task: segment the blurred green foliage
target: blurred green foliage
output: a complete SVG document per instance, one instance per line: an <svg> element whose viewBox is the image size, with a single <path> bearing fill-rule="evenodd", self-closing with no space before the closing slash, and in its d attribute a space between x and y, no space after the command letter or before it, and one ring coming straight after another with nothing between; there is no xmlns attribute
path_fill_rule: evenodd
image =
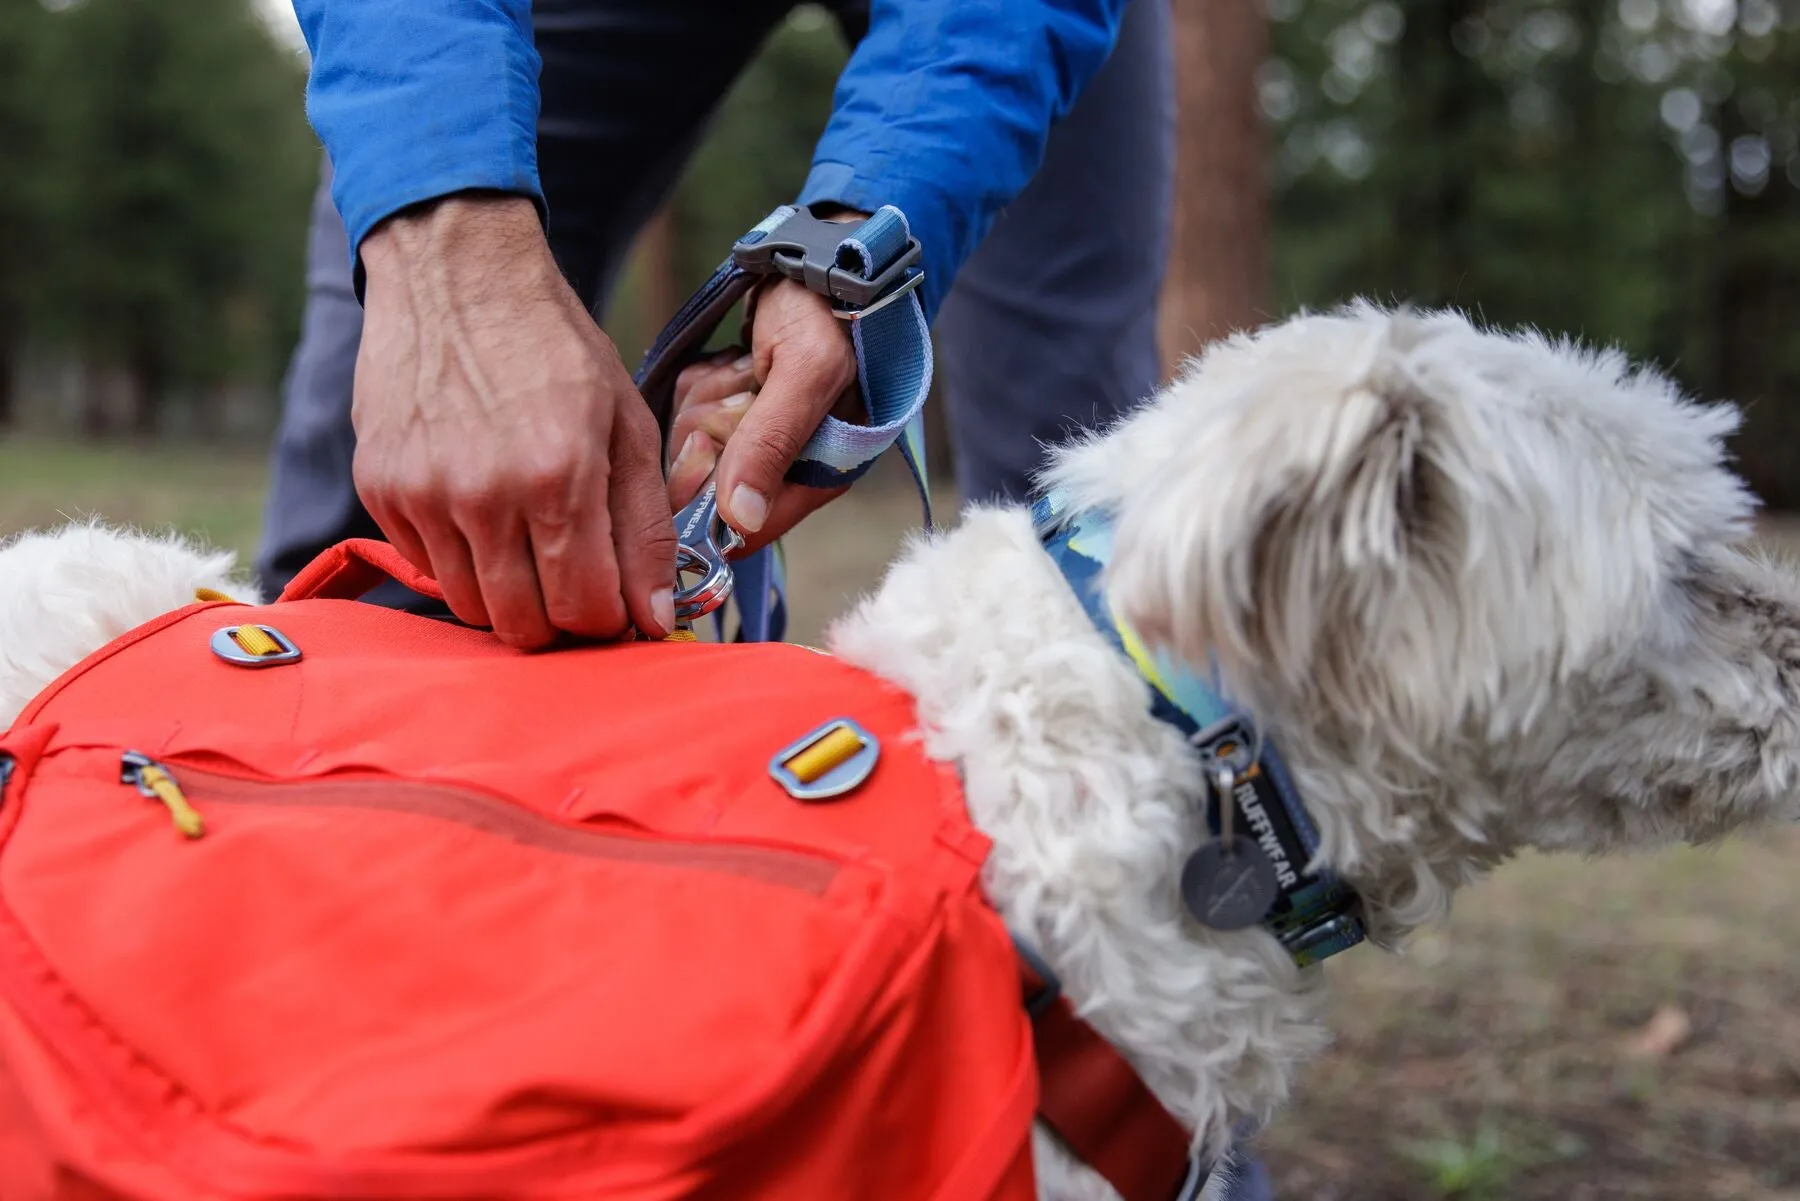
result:
<svg viewBox="0 0 1800 1201"><path fill-rule="evenodd" d="M1275 48L1259 77L1259 100L1267 121L1274 210L1273 315L1362 295L1426 305L1457 304L1496 324L1524 324L1622 346L1672 369L1694 390L1750 402L1751 435L1740 445L1745 467L1771 502L1800 505L1800 480L1784 480L1800 452L1800 262L1800 0L1263 0ZM144 388L207 388L229 380L270 388L297 329L305 212L318 152L300 114L304 59L239 0L0 0L0 337L0 375L26 349L126 373ZM833 19L805 6L786 22L721 107L709 137L671 204L674 283L684 290L706 274L736 234L799 186L847 51ZM658 315L641 312L642 264L617 296L609 319L623 344L641 345Z"/></svg>
<svg viewBox="0 0 1800 1201"><path fill-rule="evenodd" d="M301 110L305 63L244 0L79 0L46 6L35 0L5 0L0 21L0 127L20 129L20 140L6 139L7 170L0 174L0 298L0 342L16 356L26 345L76 361L95 374L116 373L137 393L126 418L150 432L162 401L174 391L277 375L298 330L304 220L319 153ZM96 406L88 420L98 433L107 416Z"/></svg>
<svg viewBox="0 0 1800 1201"><path fill-rule="evenodd" d="M1800 1L1772 0L1267 0L1275 50L1259 81L1275 186L1275 290L1284 310L1363 295L1427 305L1455 304L1499 325L1528 325L1619 346L1673 370L1690 388L1747 403L1749 432L1737 445L1743 467L1768 501L1791 508L1800 498L1800 341L1790 332L1800 311Z"/></svg>

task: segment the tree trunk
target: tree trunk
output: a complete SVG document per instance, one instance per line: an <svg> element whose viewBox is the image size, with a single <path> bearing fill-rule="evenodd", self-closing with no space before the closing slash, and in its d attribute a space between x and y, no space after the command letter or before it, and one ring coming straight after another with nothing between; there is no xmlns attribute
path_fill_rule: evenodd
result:
<svg viewBox="0 0 1800 1201"><path fill-rule="evenodd" d="M1410 0L1402 5L1405 23L1396 51L1395 71L1410 92L1388 154L1397 169L1392 172L1396 235L1388 245L1397 259L1389 268L1409 301L1427 306L1452 304L1465 292L1475 260L1469 245L1473 184L1485 143L1482 113L1492 110L1482 69L1457 47L1459 27L1470 27L1484 12L1484 0Z"/></svg>
<svg viewBox="0 0 1800 1201"><path fill-rule="evenodd" d="M164 354L153 339L142 343L132 357L129 370L132 399L131 418L131 434L142 441L154 438L160 429L162 412L167 395L169 376Z"/></svg>
<svg viewBox="0 0 1800 1201"><path fill-rule="evenodd" d="M1746 479L1770 509L1800 509L1800 485L1792 470L1800 451L1800 356L1792 347L1792 317L1800 307L1800 269L1781 251L1784 234L1800 221L1800 191L1780 178L1778 157L1766 185L1754 196L1734 186L1727 174L1724 213L1719 223L1716 256L1718 272L1714 296L1716 343L1715 377L1718 394L1745 407L1745 428L1734 448ZM1724 154L1729 154L1733 139L1753 132L1733 99L1720 106L1719 124Z"/></svg>
<svg viewBox="0 0 1800 1201"><path fill-rule="evenodd" d="M1268 188L1265 170L1265 136L1257 103L1256 76L1268 50L1268 27L1256 0L1174 0L1178 106L1177 167L1172 252L1162 298L1160 329L1165 364L1171 366L1207 343L1265 320L1268 267Z"/></svg>
<svg viewBox="0 0 1800 1201"><path fill-rule="evenodd" d="M82 436L89 440L103 440L111 436L113 428L111 398L111 371L90 359L82 370L82 395L80 404Z"/></svg>

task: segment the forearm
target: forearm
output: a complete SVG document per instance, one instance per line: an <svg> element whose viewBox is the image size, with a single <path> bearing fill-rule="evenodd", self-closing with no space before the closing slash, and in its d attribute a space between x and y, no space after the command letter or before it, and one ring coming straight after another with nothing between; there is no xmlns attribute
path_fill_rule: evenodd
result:
<svg viewBox="0 0 1800 1201"><path fill-rule="evenodd" d="M923 247L926 276L922 291L927 316L933 316L962 264L986 234L998 212L1024 189L1042 161L1049 130L1071 107L1115 44L1124 0L875 0L867 33L839 81L832 118L816 150L801 202L832 201L865 211L890 203L904 211Z"/></svg>
<svg viewBox="0 0 1800 1201"><path fill-rule="evenodd" d="M307 92L308 114L333 164L333 198L348 230L354 259L369 231L385 218L424 201L473 189L529 196L543 212L536 156L539 58L531 41L530 0L293 0L313 61Z"/></svg>

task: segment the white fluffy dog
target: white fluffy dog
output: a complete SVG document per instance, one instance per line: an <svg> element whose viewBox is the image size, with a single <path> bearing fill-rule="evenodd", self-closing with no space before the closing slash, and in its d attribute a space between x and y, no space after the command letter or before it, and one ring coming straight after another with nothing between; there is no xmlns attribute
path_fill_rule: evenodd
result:
<svg viewBox="0 0 1800 1201"><path fill-rule="evenodd" d="M1454 314L1398 314L1362 307L1295 320L1213 346L1167 389L1114 429L1060 453L1044 482L1066 512L1097 514L1113 531L1104 593L1122 629L1209 679L1276 744L1317 833L1318 862L1356 891L1371 940L1388 946L1447 911L1453 892L1523 847L1596 853L1707 839L1800 810L1800 585L1745 552L1754 500L1722 460L1735 412L1686 402L1663 376L1538 337L1483 332ZM1203 762L1185 736L1149 711L1150 685L1077 598L1024 509L974 509L954 531L912 544L875 593L834 627L830 649L912 693L930 752L960 768L973 820L995 841L984 879L991 902L1039 950L1087 1021L1127 1057L1165 1106L1215 1155L1285 1098L1297 1067L1325 1046L1322 970L1301 965L1266 928L1212 929L1191 917L1178 886L1186 859L1205 838ZM106 640L210 587L252 600L225 559L173 542L81 527L23 538L0 551L0 727L56 675ZM1039 1172L1048 1197L1106 1197L1111 1190L1041 1139Z"/></svg>

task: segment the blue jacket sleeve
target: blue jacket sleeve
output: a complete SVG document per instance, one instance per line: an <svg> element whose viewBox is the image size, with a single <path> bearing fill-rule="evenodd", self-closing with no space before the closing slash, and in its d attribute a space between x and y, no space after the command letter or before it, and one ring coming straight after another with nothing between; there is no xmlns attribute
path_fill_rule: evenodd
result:
<svg viewBox="0 0 1800 1201"><path fill-rule="evenodd" d="M333 165L333 198L347 226L353 258L367 232L382 219L416 203L464 190L486 189L527 195L544 211L536 157L540 59L532 43L530 0L293 0L312 58L307 94L308 115Z"/></svg>
<svg viewBox="0 0 1800 1201"><path fill-rule="evenodd" d="M800 203L834 202L865 211L890 203L903 210L922 246L926 276L921 289L927 318L933 317L961 265L985 235L999 211L1022 191L1041 164L1049 130L1070 108L1114 46L1126 0L873 0L867 34L853 53L836 91L833 115L818 145Z"/></svg>

